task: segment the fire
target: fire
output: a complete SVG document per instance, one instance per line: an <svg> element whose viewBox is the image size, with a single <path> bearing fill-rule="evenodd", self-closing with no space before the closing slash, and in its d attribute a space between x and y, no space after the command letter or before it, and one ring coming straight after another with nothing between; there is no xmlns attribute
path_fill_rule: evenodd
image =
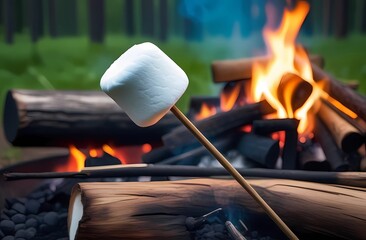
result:
<svg viewBox="0 0 366 240"><path fill-rule="evenodd" d="M146 143L139 146L114 147L109 145L105 144L100 148L90 148L89 151L81 151L81 150L72 145L69 146L69 156L66 164L57 167L53 170L57 172L62 172L81 171L84 167L86 158L89 156L94 158L98 157L102 158L104 153L106 153L120 160L122 164L141 163L142 155L151 151L152 147L150 144ZM86 152L89 154L84 154Z"/></svg>
<svg viewBox="0 0 366 240"><path fill-rule="evenodd" d="M196 113L195 119L197 120L201 120L205 118L209 117L216 114L216 108L213 106L209 106L208 104L204 103L203 103L201 107L200 111L197 115Z"/></svg>
<svg viewBox="0 0 366 240"><path fill-rule="evenodd" d="M313 123L308 116L309 111L320 97L322 93L322 86L314 81L310 62L305 51L302 47L296 47L295 42L297 36L300 28L309 10L309 3L300 0L293 10L285 9L282 21L278 29L273 30L266 26L263 33L265 39L266 45L270 52L271 59L268 64L255 63L253 67L252 80L252 94L255 102L265 98L271 106L276 109L278 118L296 118L300 120L298 131L302 136L307 136L312 130ZM312 90L310 95L298 109L292 109L290 101L293 92L290 90L296 88L295 83L289 84L289 89L283 90L285 104L280 102L277 90L280 84L282 78L286 73L291 73L300 77L305 81L311 84ZM302 62L299 66L295 64L296 58L300 58Z"/></svg>
<svg viewBox="0 0 366 240"><path fill-rule="evenodd" d="M70 167L71 165L73 169L67 169L70 171L79 171L83 169L85 160L87 156L74 146L72 145L70 146L69 147L69 155L68 164Z"/></svg>

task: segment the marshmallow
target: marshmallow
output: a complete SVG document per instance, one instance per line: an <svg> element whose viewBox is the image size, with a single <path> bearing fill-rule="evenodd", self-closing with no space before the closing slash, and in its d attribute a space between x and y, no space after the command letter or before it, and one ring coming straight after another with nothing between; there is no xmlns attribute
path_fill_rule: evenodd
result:
<svg viewBox="0 0 366 240"><path fill-rule="evenodd" d="M133 122L142 127L151 126L160 120L180 98L185 91L188 85L188 78L184 71L179 66L154 44L147 42L141 44L135 45L122 54L107 70L102 77L100 84L102 90L108 94L126 113L130 117Z"/></svg>

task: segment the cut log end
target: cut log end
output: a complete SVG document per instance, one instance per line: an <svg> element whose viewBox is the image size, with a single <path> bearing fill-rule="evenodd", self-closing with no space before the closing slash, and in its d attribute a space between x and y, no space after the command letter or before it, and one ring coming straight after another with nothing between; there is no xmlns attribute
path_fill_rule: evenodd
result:
<svg viewBox="0 0 366 240"><path fill-rule="evenodd" d="M71 199L70 200L70 209L68 222L69 226L69 239L72 240L76 239L76 236L79 225L79 221L80 221L83 215L83 208L84 210L83 204L81 199L81 195L80 191L77 191L77 192L73 194Z"/></svg>
<svg viewBox="0 0 366 240"><path fill-rule="evenodd" d="M4 109L7 109L7 111L4 111L4 115L3 120L4 118L4 134L6 138L9 142L13 142L16 138L17 134L17 130L19 125L19 116L17 108L16 102L11 93L12 92L8 92L6 97Z"/></svg>

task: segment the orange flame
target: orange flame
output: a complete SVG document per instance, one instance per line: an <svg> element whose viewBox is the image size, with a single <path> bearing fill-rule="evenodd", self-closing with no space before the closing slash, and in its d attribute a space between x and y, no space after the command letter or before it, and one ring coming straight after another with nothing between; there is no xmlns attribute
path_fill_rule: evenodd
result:
<svg viewBox="0 0 366 240"><path fill-rule="evenodd" d="M277 118L283 118L294 117L300 120L298 129L299 133L305 136L311 132L313 124L308 117L308 113L316 101L322 95L322 86L314 82L310 62L304 49L300 47L295 48L295 41L301 26L309 10L309 4L301 0L293 10L285 9L281 24L277 30L271 30L267 25L263 32L267 47L272 57L268 64L255 63L253 67L252 82L252 93L255 102L265 98L271 106L277 110ZM293 110L290 106L289 99L291 99L292 91L289 89L283 92L285 101L285 106L280 102L277 90L280 83L281 79L287 73L292 73L297 75L312 85L313 89L310 95L299 109ZM295 66L295 56L301 57L302 61L301 67ZM291 84L288 85L292 89L296 88Z"/></svg>
<svg viewBox="0 0 366 240"><path fill-rule="evenodd" d="M105 143L102 147L103 151L114 157L118 158L121 162L123 164L127 164L127 161L121 152L116 150L110 146L106 144Z"/></svg>
<svg viewBox="0 0 366 240"><path fill-rule="evenodd" d="M70 144L69 148L69 152L70 152L68 161L68 165L74 169L67 169L70 171L79 171L83 169L85 160L86 158L85 154L83 153L74 146Z"/></svg>
<svg viewBox="0 0 366 240"><path fill-rule="evenodd" d="M196 113L195 119L197 120L201 120L211 116L215 114L216 114L216 108L213 106L209 106L208 104L204 103L203 103L201 107L200 111L197 115Z"/></svg>

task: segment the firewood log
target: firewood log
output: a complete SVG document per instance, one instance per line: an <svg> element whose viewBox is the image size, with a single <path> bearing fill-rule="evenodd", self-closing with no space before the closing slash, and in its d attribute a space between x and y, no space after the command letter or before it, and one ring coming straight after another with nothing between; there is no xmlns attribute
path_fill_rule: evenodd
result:
<svg viewBox="0 0 366 240"><path fill-rule="evenodd" d="M145 128L138 127L129 118L107 95L100 91L58 91L12 90L8 92L4 109L4 132L7 140L15 146L48 146L67 147L72 144L78 147L98 147L104 144L121 145L139 145L148 142L156 142L161 140L161 136L166 133L171 129L179 125L179 121L171 114L167 114L160 122L153 126Z"/></svg>
<svg viewBox="0 0 366 240"><path fill-rule="evenodd" d="M76 234L75 239L191 239L184 222L186 218L200 216L221 206L224 210L234 207L251 212L260 216L264 213L248 194L244 192L239 184L232 180L204 179L192 179L192 180L157 182L80 183L75 186L70 199L68 224L71 235ZM351 187L277 179L257 179L248 181L299 237L305 236L320 239L326 237L335 238L358 239L364 238L364 230L366 226L366 193L364 188ZM72 235L70 239L74 239Z"/></svg>

